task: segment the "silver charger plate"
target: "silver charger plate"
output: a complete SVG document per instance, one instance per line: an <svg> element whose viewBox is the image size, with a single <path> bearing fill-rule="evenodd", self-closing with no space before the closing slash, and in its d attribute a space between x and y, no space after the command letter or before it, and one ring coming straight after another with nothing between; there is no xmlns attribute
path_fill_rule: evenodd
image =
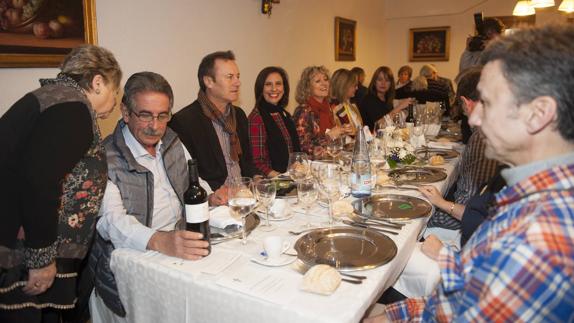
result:
<svg viewBox="0 0 574 323"><path fill-rule="evenodd" d="M242 230L241 226L237 226L227 230L218 228L216 227L210 226L210 234L211 232L210 240L212 244L216 244L237 238L241 238L242 234ZM260 223L260 218L254 213L250 213L246 218L246 234L249 235Z"/></svg>
<svg viewBox="0 0 574 323"><path fill-rule="evenodd" d="M382 194L356 200L352 202L355 212L359 215L365 218L399 219L413 219L427 216L431 214L432 208L431 204L424 200L413 196L396 194Z"/></svg>
<svg viewBox="0 0 574 323"><path fill-rule="evenodd" d="M425 156L428 150L428 156L431 157L435 155L437 155L441 156L446 160L453 159L459 156L459 152L455 150L451 149L431 148L422 148L416 150L416 157L421 158L425 157Z"/></svg>
<svg viewBox="0 0 574 323"><path fill-rule="evenodd" d="M395 256L397 252L397 246L390 238L383 234L373 230L348 227L334 227L314 230L304 235L297 240L294 247L298 254L298 258L308 266L313 266L317 264L326 264L335 268L340 271L351 271L372 269L390 262Z"/></svg>
<svg viewBox="0 0 574 323"><path fill-rule="evenodd" d="M445 170L440 168L428 167L412 167L408 166L410 167L406 167L395 169L389 172L389 177L395 182L399 185L406 184L425 184L437 182L441 181L447 178L447 174Z"/></svg>

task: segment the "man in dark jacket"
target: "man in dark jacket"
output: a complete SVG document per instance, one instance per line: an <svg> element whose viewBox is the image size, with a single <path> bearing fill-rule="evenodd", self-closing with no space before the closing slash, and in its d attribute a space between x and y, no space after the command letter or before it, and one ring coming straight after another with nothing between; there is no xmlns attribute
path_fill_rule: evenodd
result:
<svg viewBox="0 0 574 323"><path fill-rule="evenodd" d="M259 173L254 165L248 135L248 120L243 110L231 104L238 99L240 86L239 71L234 54L230 51L212 53L203 58L198 69L198 77L200 88L197 100L174 115L169 125L179 136L181 140L189 151L198 161L199 174L215 190L222 186L228 178L244 176L253 177Z"/></svg>

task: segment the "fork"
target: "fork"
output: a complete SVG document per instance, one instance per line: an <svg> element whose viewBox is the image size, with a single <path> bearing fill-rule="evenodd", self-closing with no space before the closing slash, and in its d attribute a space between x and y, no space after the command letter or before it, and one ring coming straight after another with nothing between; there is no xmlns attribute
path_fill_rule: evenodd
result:
<svg viewBox="0 0 574 323"><path fill-rule="evenodd" d="M365 276L359 275L355 275L342 272L338 272L340 273L340 275L360 280L364 280L368 278ZM309 268L309 267L299 260L297 260L298 264L297 265L301 267L307 267L307 270L304 271L306 272ZM284 252L284 254L297 257L298 255L295 253Z"/></svg>
<svg viewBox="0 0 574 323"><path fill-rule="evenodd" d="M340 275L345 277L346 278L342 278L342 281L353 284L362 284L362 281L368 277L365 276L353 275L340 272L339 273ZM300 260L296 260L290 267L291 268L297 272L303 275L311 268Z"/></svg>

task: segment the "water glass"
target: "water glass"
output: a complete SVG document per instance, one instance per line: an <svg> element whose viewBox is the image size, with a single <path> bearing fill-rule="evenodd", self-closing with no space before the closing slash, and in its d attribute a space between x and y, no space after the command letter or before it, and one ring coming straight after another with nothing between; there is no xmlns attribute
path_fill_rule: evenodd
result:
<svg viewBox="0 0 574 323"><path fill-rule="evenodd" d="M228 195L229 199L228 203L233 217L242 221L242 244L247 245L246 222L246 218L252 211L256 204L256 199L252 191L253 184L251 178L245 177L239 177L235 178L230 178L228 185Z"/></svg>
<svg viewBox="0 0 574 323"><path fill-rule="evenodd" d="M309 158L306 153L294 152L289 155L288 169L290 177L296 182L298 182L308 177L310 172Z"/></svg>
<svg viewBox="0 0 574 323"><path fill-rule="evenodd" d="M308 219L309 211L313 203L317 200L318 196L318 192L316 180L312 178L307 179L303 180L297 184L297 192L300 204L303 204L307 221L304 228L310 228L311 225Z"/></svg>
<svg viewBox="0 0 574 323"><path fill-rule="evenodd" d="M327 196L329 207L329 216L328 225L331 226L333 225L333 205L334 201L338 200L341 194L341 177L338 165L332 164L326 164L321 167L319 174L320 179L319 184L321 190L325 196Z"/></svg>
<svg viewBox="0 0 574 323"><path fill-rule="evenodd" d="M336 160L343 149L344 143L343 145L343 140L344 136L341 136L337 138L329 138L326 148L327 153L330 157L332 160Z"/></svg>
<svg viewBox="0 0 574 323"><path fill-rule="evenodd" d="M261 231L271 231L276 228L270 224L269 219L269 214L271 206L272 206L276 196L276 187L274 181L266 179L263 179L253 184L256 198L260 205L264 206L266 216L266 220L265 224L260 225Z"/></svg>

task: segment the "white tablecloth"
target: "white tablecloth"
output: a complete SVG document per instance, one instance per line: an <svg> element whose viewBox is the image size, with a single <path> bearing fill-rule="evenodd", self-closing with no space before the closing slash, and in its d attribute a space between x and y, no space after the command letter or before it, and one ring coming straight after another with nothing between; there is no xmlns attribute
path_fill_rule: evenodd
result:
<svg viewBox="0 0 574 323"><path fill-rule="evenodd" d="M215 275L205 274L196 269L193 262L187 262L183 266L178 259L165 256L156 252L142 252L126 249L115 250L112 255L111 266L116 278L122 301L126 308L128 322L146 323L165 322L326 322L359 322L370 305L376 301L382 292L394 283L409 259L418 237L426 223L426 219L415 220L404 226L399 235L390 235L398 248L398 253L390 263L375 269L359 272L368 277L360 286L343 282L333 295L323 296L308 293L298 290L303 276L288 267L265 267L251 262L250 258L257 255L262 249L261 242L266 235L281 235L294 243L298 237L288 235L287 230L298 229L310 219L312 223L320 223L327 220L326 209L314 215L306 217L298 212L292 219L274 223L278 228L271 232L254 231L249 237L254 243L244 247L236 240L213 246L214 251L211 257L216 257L218 251L231 251L241 256L223 271ZM234 271L247 271L255 275L275 275L281 279L282 288L280 296L267 300L247 295L220 285L216 282ZM436 184L443 192L451 185L456 160L445 166L449 174L447 180ZM414 195L420 196L419 192L410 192Z"/></svg>

